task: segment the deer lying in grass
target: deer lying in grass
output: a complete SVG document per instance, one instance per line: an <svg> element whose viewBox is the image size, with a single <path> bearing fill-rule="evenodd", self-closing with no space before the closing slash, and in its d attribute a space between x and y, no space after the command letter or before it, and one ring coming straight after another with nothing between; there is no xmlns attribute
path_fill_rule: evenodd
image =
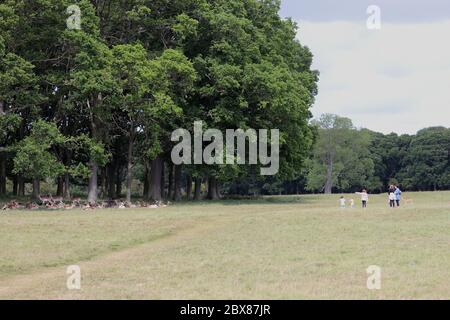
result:
<svg viewBox="0 0 450 320"><path fill-rule="evenodd" d="M26 206L22 205L15 200L13 200L3 206L2 209L3 210L11 210L24 209L25 207Z"/></svg>
<svg viewBox="0 0 450 320"><path fill-rule="evenodd" d="M39 209L39 206L35 203L33 202L29 202L28 204L27 202L26 209L30 210L34 210Z"/></svg>
<svg viewBox="0 0 450 320"><path fill-rule="evenodd" d="M40 200L43 205L54 205L63 203L64 201L63 197L54 197L51 195L47 196L40 196L39 200Z"/></svg>
<svg viewBox="0 0 450 320"><path fill-rule="evenodd" d="M25 205L22 205L14 200L8 203L1 208L3 210L9 210L24 209L33 210L42 208L45 209L64 209L68 210L78 208L85 210L108 209L108 208L115 209L140 208L147 208L154 209L167 207L171 203L165 204L160 201L153 203L144 202L128 203L122 200L109 200L97 203L87 203L78 198L74 198L71 202L65 203L62 197L54 197L50 196L40 196L38 203L30 202Z"/></svg>
<svg viewBox="0 0 450 320"><path fill-rule="evenodd" d="M63 206L65 206L63 197L54 197L51 195L47 196L40 196L40 198L39 199L43 206L44 206L49 209L60 209L65 207Z"/></svg>

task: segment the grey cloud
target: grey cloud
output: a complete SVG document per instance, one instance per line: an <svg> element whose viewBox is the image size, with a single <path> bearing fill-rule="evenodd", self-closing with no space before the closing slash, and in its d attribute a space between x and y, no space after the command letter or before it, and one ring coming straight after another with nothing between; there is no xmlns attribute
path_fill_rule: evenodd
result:
<svg viewBox="0 0 450 320"><path fill-rule="evenodd" d="M383 21L387 22L398 23L407 22L407 23L439 21L445 20L450 18L450 0L299 0L282 0L281 16L286 17L290 17L295 20L322 21L348 21L367 20L367 15L366 10L369 5L376 5L380 7Z"/></svg>

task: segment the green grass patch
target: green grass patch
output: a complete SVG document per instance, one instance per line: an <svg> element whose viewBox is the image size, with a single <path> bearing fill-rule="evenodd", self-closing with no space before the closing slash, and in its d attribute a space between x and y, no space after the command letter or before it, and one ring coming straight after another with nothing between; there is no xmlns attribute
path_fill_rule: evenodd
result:
<svg viewBox="0 0 450 320"><path fill-rule="evenodd" d="M47 298L104 299L117 298L154 299L320 299L382 299L386 298L407 299L450 299L450 257L448 253L450 241L450 192L431 193L405 193L405 197L413 200L397 209L388 208L386 195L371 196L368 209L362 210L356 195L345 195L348 199L355 198L357 208L339 209L339 195L323 196L262 197L256 200L235 200L182 204L155 210L149 209L35 212L8 211L0 215L0 298ZM65 287L65 268L72 264L80 264L83 273L82 290L78 292L68 291ZM371 264L382 267L382 291L369 291L366 286L367 277L366 270Z"/></svg>

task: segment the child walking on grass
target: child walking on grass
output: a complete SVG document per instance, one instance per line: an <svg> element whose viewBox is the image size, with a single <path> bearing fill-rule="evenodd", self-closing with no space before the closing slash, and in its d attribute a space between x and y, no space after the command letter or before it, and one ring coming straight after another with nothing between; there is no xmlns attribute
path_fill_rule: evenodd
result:
<svg viewBox="0 0 450 320"><path fill-rule="evenodd" d="M368 193L366 189L363 189L362 192L358 192L355 194L361 195L361 199L362 205L363 208L367 208L368 200L369 202L369 197Z"/></svg>
<svg viewBox="0 0 450 320"><path fill-rule="evenodd" d="M341 196L340 200L339 198L340 208L346 208L346 198L345 200L344 196Z"/></svg>

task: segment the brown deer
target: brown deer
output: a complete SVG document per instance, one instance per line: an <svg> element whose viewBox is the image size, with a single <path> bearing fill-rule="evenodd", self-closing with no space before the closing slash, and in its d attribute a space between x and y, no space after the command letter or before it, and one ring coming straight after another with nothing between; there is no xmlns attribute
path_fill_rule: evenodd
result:
<svg viewBox="0 0 450 320"><path fill-rule="evenodd" d="M54 197L51 195L47 196L40 196L39 200L41 201L42 205L50 207L60 206L60 205L64 204L64 200L63 197Z"/></svg>
<svg viewBox="0 0 450 320"><path fill-rule="evenodd" d="M42 205L46 206L48 205L52 205L53 203L53 199L51 195L47 196L40 196L39 199L42 204Z"/></svg>

